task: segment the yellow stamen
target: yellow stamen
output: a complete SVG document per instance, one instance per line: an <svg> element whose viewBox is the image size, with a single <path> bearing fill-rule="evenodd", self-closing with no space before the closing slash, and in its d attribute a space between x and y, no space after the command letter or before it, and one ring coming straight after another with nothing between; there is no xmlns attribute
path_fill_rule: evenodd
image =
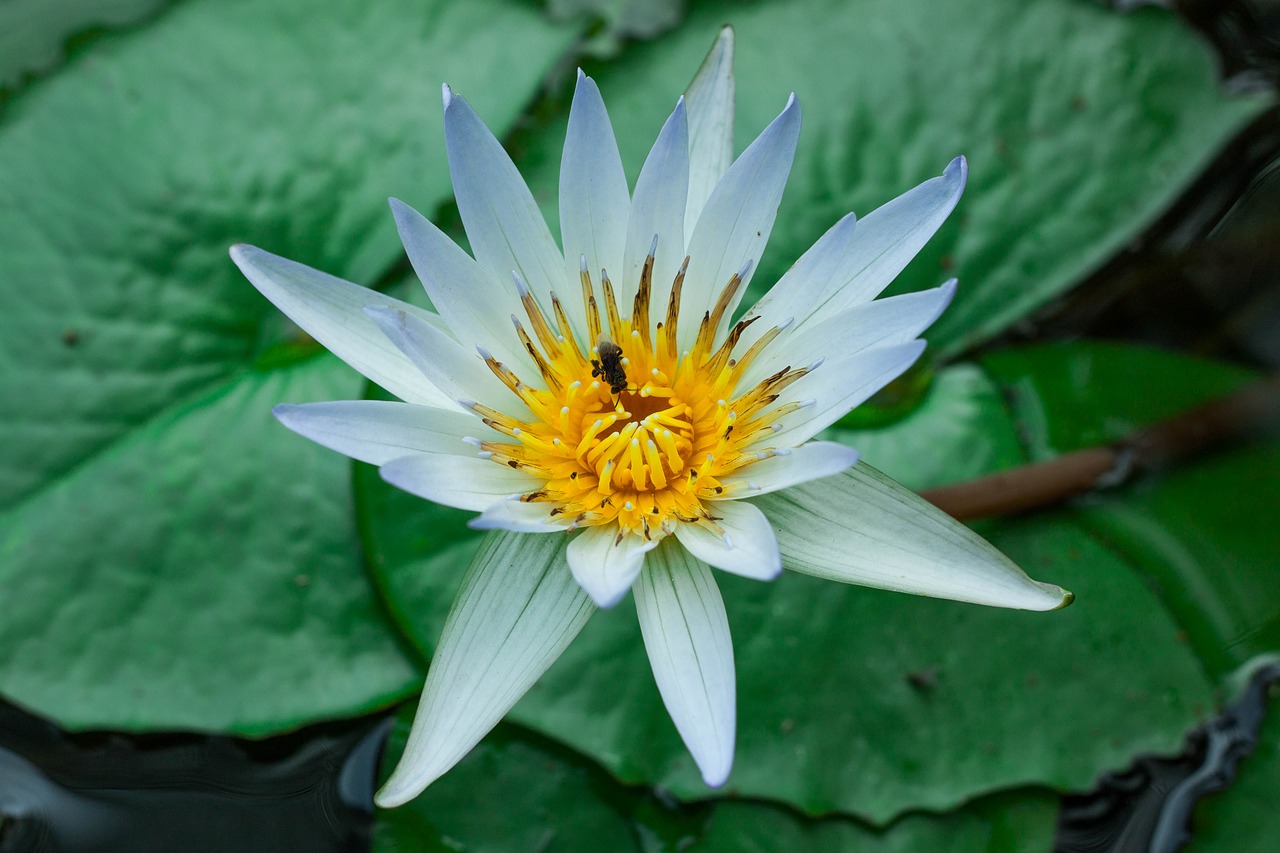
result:
<svg viewBox="0 0 1280 853"><path fill-rule="evenodd" d="M748 367L785 327L769 329L735 362L732 353L752 320L739 321L723 337L719 332L750 267L745 267L725 284L711 310L704 311L692 350L678 352L677 332L688 256L674 278L664 317L653 327L650 319L656 238L640 273L628 318L621 315L617 294L606 270L601 270L602 316L592 278L583 260L580 277L588 340L577 339L561 300L550 293L550 319L518 276L515 280L528 325L513 316L515 334L542 379L538 388L524 383L514 372L481 349L488 368L528 407L529 414L515 417L478 403L466 404L500 435L497 440L478 442L482 457L546 480L543 485L521 496L523 501L551 503L550 516L568 526L616 525L619 536L636 535L651 539L671 534L678 523L696 523L722 534L711 501L745 488L737 480L749 466L778 452L767 444L780 417L806 404L775 405L781 392L811 369L786 367L749 388L737 388ZM614 354L610 379L602 383L598 365L603 331L622 353ZM610 388L619 368L627 383L616 395Z"/></svg>

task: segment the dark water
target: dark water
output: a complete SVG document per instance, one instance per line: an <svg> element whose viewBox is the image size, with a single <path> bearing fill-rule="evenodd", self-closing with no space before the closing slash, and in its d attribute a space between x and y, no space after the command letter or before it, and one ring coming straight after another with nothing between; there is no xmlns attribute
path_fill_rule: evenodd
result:
<svg viewBox="0 0 1280 853"><path fill-rule="evenodd" d="M377 763L390 721L384 716L311 727L286 736L259 741L182 734L138 736L103 733L68 735L48 722L0 701L0 853L97 853L303 851L354 853L369 850ZM1004 341L1089 336L1145 341L1262 366L1280 367L1280 288L1275 287L1280 261L1280 110L1270 111L1239 136L1174 207L1133 246L1073 292L1015 329ZM1230 785L1238 761L1253 747L1272 684L1280 684L1280 665L1261 670L1242 699L1188 737L1186 753L1174 759L1141 758L1126 772L1105 777L1094 791L1065 797L1056 846L1058 851L1174 851L1186 841L1191 811L1198 797ZM1280 79L1280 0L1237 1L1189 0L1172 5L1217 47L1228 87L1276 92Z"/></svg>
<svg viewBox="0 0 1280 853"><path fill-rule="evenodd" d="M1055 848L1058 853L1128 853L1132 851L1163 853L1179 850L1191 837L1191 815L1197 801L1205 795L1226 789L1235 778L1238 762L1256 747L1258 732L1268 708L1271 695L1280 684L1280 663L1258 669L1242 697L1188 736L1186 752L1174 758L1140 758L1126 771L1105 776L1093 792L1063 797Z"/></svg>
<svg viewBox="0 0 1280 853"><path fill-rule="evenodd" d="M377 763L391 720L376 718L311 727L289 735L254 742L215 736L181 735L126 736L113 733L66 734L51 723L7 703L0 704L0 815L0 852L99 853L302 851L321 853L358 853L369 850Z"/></svg>
<svg viewBox="0 0 1280 853"><path fill-rule="evenodd" d="M1024 341L1090 337L1142 342L1261 367L1280 368L1280 294L1276 271L1280 269L1280 109L1273 108L1259 117L1226 148L1172 207L1126 250L1070 292L1020 324L993 347ZM1112 0L1113 6L1171 5L1217 49L1224 88L1234 92L1280 93L1280 0L1185 0L1151 4L1142 0Z"/></svg>

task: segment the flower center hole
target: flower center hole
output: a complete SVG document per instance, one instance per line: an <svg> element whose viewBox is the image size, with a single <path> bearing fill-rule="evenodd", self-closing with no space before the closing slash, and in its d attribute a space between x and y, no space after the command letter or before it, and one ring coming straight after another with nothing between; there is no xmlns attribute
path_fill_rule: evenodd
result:
<svg viewBox="0 0 1280 853"><path fill-rule="evenodd" d="M653 415L671 408L670 397L645 396L628 390L621 393L618 398L621 408L626 412L625 416L620 414L619 419L606 434L619 431L632 422L641 422Z"/></svg>

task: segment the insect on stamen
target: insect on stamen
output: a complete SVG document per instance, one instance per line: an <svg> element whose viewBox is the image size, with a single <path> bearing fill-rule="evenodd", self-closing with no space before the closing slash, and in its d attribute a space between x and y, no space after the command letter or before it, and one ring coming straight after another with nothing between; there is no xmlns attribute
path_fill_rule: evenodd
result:
<svg viewBox="0 0 1280 853"><path fill-rule="evenodd" d="M623 362L623 354L621 348L606 336L601 335L596 348L600 359L592 359L592 377L604 380L609 386L611 393L617 396L627 388L628 383Z"/></svg>

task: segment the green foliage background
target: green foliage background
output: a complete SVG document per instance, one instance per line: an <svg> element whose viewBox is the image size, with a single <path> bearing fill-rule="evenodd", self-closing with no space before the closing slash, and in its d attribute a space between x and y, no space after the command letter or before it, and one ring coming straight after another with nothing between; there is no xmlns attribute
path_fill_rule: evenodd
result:
<svg viewBox="0 0 1280 853"><path fill-rule="evenodd" d="M191 729L261 735L392 706L415 695L473 541L461 515L388 489L373 472L291 435L270 418L271 405L378 393L277 315L228 262L226 247L242 240L368 285L403 289L407 270L384 199L392 194L454 226L438 99L441 81L464 93L512 151L551 220L573 68L581 63L603 89L630 177L723 22L736 26L739 150L796 91L806 111L796 166L757 283L765 287L846 210L865 213L967 154L972 178L960 208L894 287L913 291L959 275L958 301L930 333L932 362L888 398L831 431L912 488L949 483L1106 441L1249 381L1249 370L1148 348L1084 341L1006 350L991 341L1124 249L1270 101L1223 93L1210 52L1170 13L1149 9L1123 15L1080 0L759 0L748 4L621 0L385 0L113 0L101 3L0 0L0 592L0 693L73 729ZM1076 606L1049 616L992 610L787 577L767 586L721 575L739 663L740 731L736 771L723 792L704 789L661 706L628 604L596 616L570 651L475 753L413 805L378 817L379 850L1048 850L1060 797L1143 753L1177 753L1187 732L1221 705L1231 672L1280 646L1277 445L1258 442L1068 507L980 528L1032 574L1075 590ZM1269 849L1277 828L1249 807L1280 781L1273 726L1240 785L1206 804L1198 818L1200 850Z"/></svg>

